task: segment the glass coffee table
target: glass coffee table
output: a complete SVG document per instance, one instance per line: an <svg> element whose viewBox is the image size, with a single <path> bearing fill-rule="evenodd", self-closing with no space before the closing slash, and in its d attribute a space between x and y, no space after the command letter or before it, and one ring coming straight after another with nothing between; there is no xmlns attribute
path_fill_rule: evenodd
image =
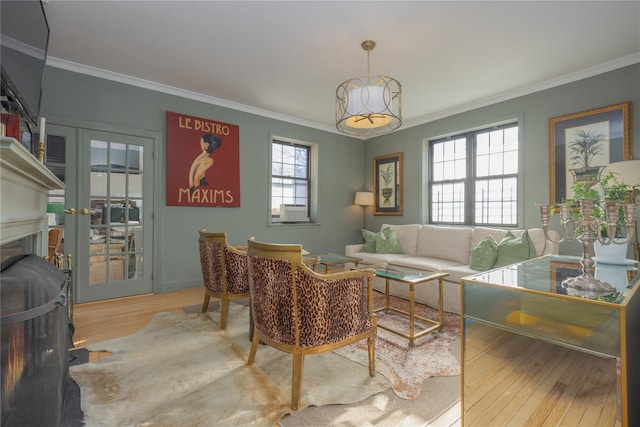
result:
<svg viewBox="0 0 640 427"><path fill-rule="evenodd" d="M384 264L362 267L362 269L374 269L375 275L385 279L385 306L373 310L376 312L393 312L404 315L409 317L409 332L394 329L378 322L378 327L386 330L408 339L410 347L414 345L414 340L436 330L442 330L444 323L443 298L443 278L449 275L447 273L430 271L411 268L384 263ZM424 286L431 281L438 281L439 298L438 307L440 320L436 321L419 316L415 314L415 305L414 294L416 285L420 285ZM390 306L390 280L408 285L409 289L409 312ZM416 332L416 319L427 324L427 327Z"/></svg>
<svg viewBox="0 0 640 427"><path fill-rule="evenodd" d="M304 256L304 259L308 259L310 260L315 259L316 261L313 265L313 270L316 271L316 265L319 264L324 266L324 273L326 274L331 266L332 267L346 264L347 263L354 263L356 269L360 261L363 261L359 258L352 257L334 253L330 253L326 252L324 253L311 253ZM306 261L304 262L308 264L312 264Z"/></svg>

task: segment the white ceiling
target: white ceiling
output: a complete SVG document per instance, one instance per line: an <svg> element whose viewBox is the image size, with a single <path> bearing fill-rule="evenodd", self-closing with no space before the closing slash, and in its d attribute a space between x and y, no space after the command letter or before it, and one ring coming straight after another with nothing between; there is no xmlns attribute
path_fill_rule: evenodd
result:
<svg viewBox="0 0 640 427"><path fill-rule="evenodd" d="M50 0L44 5L51 29L49 65L128 82L133 78L143 86L178 93L217 104L335 131L335 90L342 81L367 74L367 57L359 43L370 38L378 44L371 54L371 73L389 75L402 82L404 128L448 115L640 62L640 1L586 1L352 1L84 1Z"/></svg>

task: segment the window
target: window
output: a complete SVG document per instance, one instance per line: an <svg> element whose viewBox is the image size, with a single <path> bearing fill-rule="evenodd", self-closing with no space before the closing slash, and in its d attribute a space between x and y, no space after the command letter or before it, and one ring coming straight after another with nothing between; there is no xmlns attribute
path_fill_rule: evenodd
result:
<svg viewBox="0 0 640 427"><path fill-rule="evenodd" d="M272 140L272 148L271 197L271 212L272 222L309 222L310 202L311 174L310 166L311 162L311 147L300 143L287 142L282 140ZM281 205L287 205L287 213L281 211Z"/></svg>
<svg viewBox="0 0 640 427"><path fill-rule="evenodd" d="M429 178L430 223L440 223L482 225L517 225L518 183L518 127L517 122L505 125L484 129L435 140L429 142L430 180Z"/></svg>

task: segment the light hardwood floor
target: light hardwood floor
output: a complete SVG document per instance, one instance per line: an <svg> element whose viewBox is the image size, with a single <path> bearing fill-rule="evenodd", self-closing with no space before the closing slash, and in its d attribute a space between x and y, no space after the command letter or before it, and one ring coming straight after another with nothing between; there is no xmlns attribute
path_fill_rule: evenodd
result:
<svg viewBox="0 0 640 427"><path fill-rule="evenodd" d="M465 384L464 404L465 408L464 425L471 426L620 426L621 422L617 417L617 405L616 360L594 356L475 323L470 325L465 354L464 380Z"/></svg>
<svg viewBox="0 0 640 427"><path fill-rule="evenodd" d="M165 312L182 313L181 307L201 305L204 298L204 292L202 288L193 288L188 290L159 294L151 294L78 304L74 305L73 314L75 331L73 336L74 346L80 348L95 343L132 334L147 325L156 313L164 311ZM91 353L90 361L98 360L106 354L103 353Z"/></svg>
<svg viewBox="0 0 640 427"><path fill-rule="evenodd" d="M178 313L182 313L181 307L201 306L204 298L204 292L202 288L193 288L193 289L154 295L148 294L137 296L88 303L76 304L74 308L74 345L78 348L102 341L132 334L147 325L155 314L162 311ZM437 427L460 427L460 406L456 405L433 422L430 426ZM105 352L91 352L89 361L94 362L110 354Z"/></svg>
<svg viewBox="0 0 640 427"><path fill-rule="evenodd" d="M619 426L615 419L615 380L611 381L611 375L603 376L601 372L615 370L615 362L575 352L555 346L538 342L529 343L525 338L487 330L484 335L479 335L467 346L467 379L471 385L467 402L467 425L514 425L505 419L505 410L513 411L516 405L516 415L510 414L511 422L519 418L523 425L574 425ZM146 295L74 305L74 343L76 347L84 347L90 344L132 334L146 325L156 313L163 311L182 313L181 307L201 306L204 294L200 287L187 290L155 295ZM461 405L457 404L429 425L435 427L457 427L461 425ZM91 353L91 362L104 357L109 353ZM498 368L505 364L506 357L510 360L511 369ZM578 380L579 389L571 385L573 376ZM505 396L511 396L507 404ZM564 418L553 420L563 414ZM541 416L547 419L543 423Z"/></svg>

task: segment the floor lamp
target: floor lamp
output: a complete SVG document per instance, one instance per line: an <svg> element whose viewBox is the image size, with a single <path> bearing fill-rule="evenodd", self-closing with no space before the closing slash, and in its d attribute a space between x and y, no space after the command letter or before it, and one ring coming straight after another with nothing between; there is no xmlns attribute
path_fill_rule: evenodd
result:
<svg viewBox="0 0 640 427"><path fill-rule="evenodd" d="M608 165L603 172L601 176L605 176L610 172L614 173L615 178L619 181L630 186L636 186L640 185L640 160L629 160L625 161L615 162ZM635 240L633 243L634 256L636 260L640 260L640 244L638 241L638 221L636 221L635 236Z"/></svg>
<svg viewBox="0 0 640 427"><path fill-rule="evenodd" d="M358 205L363 207L363 228L366 224L366 206L374 206L374 192L356 192L355 197L354 204Z"/></svg>

